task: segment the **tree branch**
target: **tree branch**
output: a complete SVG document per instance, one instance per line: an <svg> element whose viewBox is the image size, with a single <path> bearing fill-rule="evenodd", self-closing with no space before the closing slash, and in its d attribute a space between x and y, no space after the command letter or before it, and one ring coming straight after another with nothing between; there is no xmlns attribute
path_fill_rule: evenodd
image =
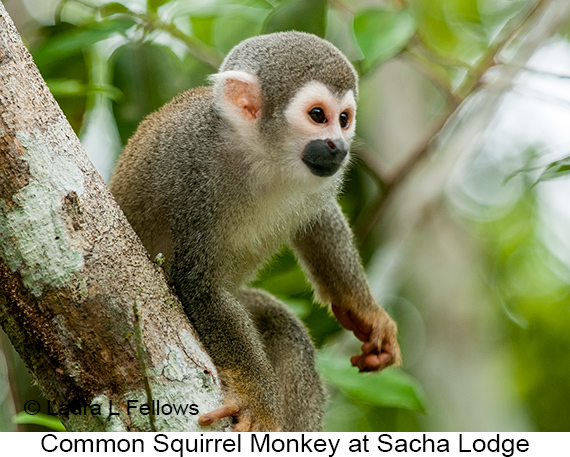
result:
<svg viewBox="0 0 570 457"><path fill-rule="evenodd" d="M137 406L147 402L151 386L153 399L161 404L197 404L201 414L220 406L220 386L214 366L201 348L178 300L169 287L162 270L150 261L140 242L86 156L78 140L42 79L5 9L0 2L0 323L40 387L68 430L151 430L149 415L128 408L130 399ZM154 418L156 430L203 431L197 424L197 416L189 411L183 415L159 415ZM100 413L61 414L65 406L100 405ZM230 428L227 421L216 428ZM109 405L118 415L110 415Z"/></svg>

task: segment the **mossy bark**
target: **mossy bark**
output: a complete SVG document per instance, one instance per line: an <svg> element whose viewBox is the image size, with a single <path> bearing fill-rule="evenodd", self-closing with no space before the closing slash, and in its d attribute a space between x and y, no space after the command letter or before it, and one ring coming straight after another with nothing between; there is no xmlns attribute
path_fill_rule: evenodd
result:
<svg viewBox="0 0 570 457"><path fill-rule="evenodd" d="M154 401L154 406L196 404L200 415L220 405L220 386L215 369L198 342L177 298L172 292L161 269L151 262L140 242L85 154L77 138L45 84L6 11L0 2L0 323L55 410L62 411L69 405L80 414L60 414L62 421L69 430L205 430L197 425L196 409L187 410L185 414L157 414L151 426L150 415L128 407ZM224 421L217 429L226 429L230 426ZM78 407L92 404L91 410Z"/></svg>

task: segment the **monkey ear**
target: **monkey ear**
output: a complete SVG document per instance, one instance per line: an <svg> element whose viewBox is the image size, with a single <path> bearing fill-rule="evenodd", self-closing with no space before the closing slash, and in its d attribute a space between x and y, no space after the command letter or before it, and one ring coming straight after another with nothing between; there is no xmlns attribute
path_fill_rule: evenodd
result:
<svg viewBox="0 0 570 457"><path fill-rule="evenodd" d="M215 74L210 77L213 84L214 95L217 103L222 109L225 112L232 117L237 115L240 119L255 120L261 115L261 90L257 77L249 73L241 71L227 71L221 73Z"/></svg>

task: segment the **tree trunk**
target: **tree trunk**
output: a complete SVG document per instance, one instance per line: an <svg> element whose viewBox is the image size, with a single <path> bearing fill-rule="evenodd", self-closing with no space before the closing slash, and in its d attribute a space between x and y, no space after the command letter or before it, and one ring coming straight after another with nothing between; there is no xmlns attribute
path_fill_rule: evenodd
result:
<svg viewBox="0 0 570 457"><path fill-rule="evenodd" d="M64 425L70 430L169 430L176 431L205 430L197 425L198 415L220 406L220 386L215 368L199 344L178 300L171 290L161 269L150 261L139 240L85 154L77 138L41 77L5 9L0 2L0 323ZM170 406L193 405L185 414L169 413ZM138 408L144 403L152 404L156 416ZM230 428L227 421L217 426L217 430ZM65 414L67 405L80 414Z"/></svg>

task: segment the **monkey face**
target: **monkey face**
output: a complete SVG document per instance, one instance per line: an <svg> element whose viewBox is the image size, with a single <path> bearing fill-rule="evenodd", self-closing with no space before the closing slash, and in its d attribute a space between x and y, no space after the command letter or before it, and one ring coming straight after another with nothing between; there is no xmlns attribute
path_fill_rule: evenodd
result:
<svg viewBox="0 0 570 457"><path fill-rule="evenodd" d="M339 97L321 82L313 81L300 89L293 98L284 112L285 116L290 128L289 134L295 143L290 150L299 151L297 156L291 159L296 160L299 173L307 174L321 178L331 177L348 164L350 143L354 134L356 105L352 89Z"/></svg>
<svg viewBox="0 0 570 457"><path fill-rule="evenodd" d="M218 111L232 126L230 134L237 138L242 148L244 161L248 164L258 183L273 184L275 179L297 186L317 188L340 182L341 172L348 165L350 144L354 134L356 109L354 90L350 88L340 94L319 81L312 81L299 88L283 109L274 114L264 115L264 102L258 77L243 71L230 70L212 76L214 97Z"/></svg>

